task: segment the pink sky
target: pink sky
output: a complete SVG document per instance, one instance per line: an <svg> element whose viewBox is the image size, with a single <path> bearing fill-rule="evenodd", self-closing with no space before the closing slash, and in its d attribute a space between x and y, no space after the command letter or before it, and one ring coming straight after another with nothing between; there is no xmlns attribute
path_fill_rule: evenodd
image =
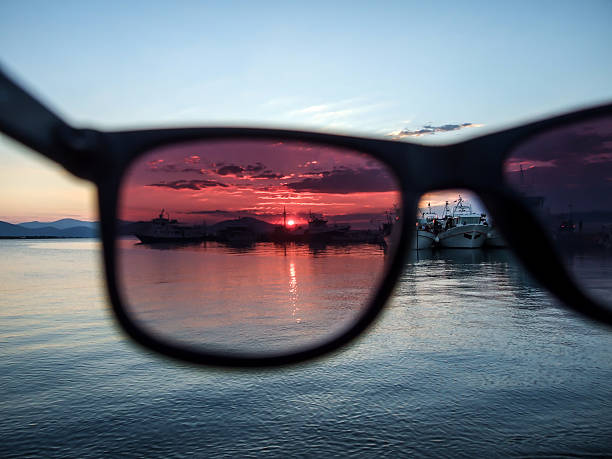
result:
<svg viewBox="0 0 612 459"><path fill-rule="evenodd" d="M367 226L372 219L383 218L385 212L400 202L399 188L394 178L384 165L361 153L342 149L297 142L281 142L270 140L224 140L189 143L158 149L142 157L129 171L122 187L120 217L125 220L150 220L163 208L180 221L191 222L214 222L240 216L250 216L273 223L278 223L285 207L289 216L297 222L304 222L309 212L320 214L339 222L347 222L359 226Z"/></svg>

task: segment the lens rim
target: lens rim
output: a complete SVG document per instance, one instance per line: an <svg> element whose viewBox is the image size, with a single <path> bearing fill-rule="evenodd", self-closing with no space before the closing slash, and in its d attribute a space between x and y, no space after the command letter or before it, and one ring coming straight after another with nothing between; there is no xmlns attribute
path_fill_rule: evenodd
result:
<svg viewBox="0 0 612 459"><path fill-rule="evenodd" d="M112 303L119 322L132 338L147 347L170 357L178 358L192 363L228 367L267 367L299 362L312 359L342 347L360 335L373 321L379 313L390 296L402 270L404 257L407 252L410 236L404 229L404 215L409 215L406 210L416 206L416 196L413 203L405 202L406 194L401 188L401 180L394 170L384 161L362 149L358 150L340 145L309 140L308 143L341 148L348 153L353 152L364 153L385 166L397 184L400 195L400 216L398 236L387 255L388 261L381 275L381 281L351 325L323 339L318 343L293 348L288 352L267 353L260 356L232 351L211 351L180 344L170 343L141 327L131 318L125 307L127 303L121 288L120 271L117 266L118 254L116 227L103 227L102 232L105 251L106 271ZM117 222L120 207L121 186L134 162L150 150L144 150L130 161L116 180L109 180L100 186L100 196L114 196L115 204L112 209L107 206L100 207L103 222ZM227 140L236 140L235 136L209 136L205 138L188 140L212 141ZM277 141L296 141L292 138L275 136L261 137L256 138ZM178 142L166 142L156 145L156 148L173 145ZM112 247L112 253L106 254L106 247Z"/></svg>

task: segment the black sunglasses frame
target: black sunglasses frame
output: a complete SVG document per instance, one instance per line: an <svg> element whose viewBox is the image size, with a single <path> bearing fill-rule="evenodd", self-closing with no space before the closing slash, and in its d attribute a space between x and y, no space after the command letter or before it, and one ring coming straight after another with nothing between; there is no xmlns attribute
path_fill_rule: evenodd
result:
<svg viewBox="0 0 612 459"><path fill-rule="evenodd" d="M411 220L405 216L415 215L419 196L430 190L461 188L475 192L485 204L512 250L534 278L572 310L597 322L612 326L612 311L589 298L573 280L565 268L538 220L523 204L519 195L503 182L503 160L519 144L540 133L571 123L612 115L612 104L605 105L558 116L450 145L428 146L400 141L374 139L301 131L252 128L189 128L110 132L73 128L14 83L0 69L0 131L60 164L76 176L93 182L97 187L107 286L113 310L122 328L137 342L164 355L193 363L225 367L268 367L300 362L335 351L353 340L372 324L387 302L402 271L414 229L412 225L404 225L387 263L385 276L367 308L351 327L328 341L302 350L259 357L204 352L167 343L145 332L131 320L124 307L118 287L116 264L117 208L119 191L124 173L133 161L145 152L164 145L192 141L246 138L300 141L346 148L366 153L387 165L396 174L402 195L400 222ZM514 225L515 220L525 222L519 227Z"/></svg>

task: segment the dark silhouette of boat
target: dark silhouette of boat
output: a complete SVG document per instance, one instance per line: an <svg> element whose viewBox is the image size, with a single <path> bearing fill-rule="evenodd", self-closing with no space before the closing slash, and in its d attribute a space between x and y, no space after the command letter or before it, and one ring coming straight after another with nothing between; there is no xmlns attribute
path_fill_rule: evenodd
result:
<svg viewBox="0 0 612 459"><path fill-rule="evenodd" d="M309 213L308 224L306 227L299 227L292 231L294 239L305 242L318 241L322 241L331 242L348 240L348 236L350 229L350 225L346 224L336 224L328 225L328 220L324 219L322 215L316 215L311 212Z"/></svg>
<svg viewBox="0 0 612 459"><path fill-rule="evenodd" d="M201 241L206 239L206 226L202 225L198 226L190 226L181 224L175 219L170 219L169 215L163 208L157 218L152 219L146 227L133 234L143 243L149 244L154 243L183 242L192 242Z"/></svg>
<svg viewBox="0 0 612 459"><path fill-rule="evenodd" d="M237 246L246 246L254 244L257 240L257 234L253 229L248 226L240 226L236 225L234 226L229 226L217 232L217 241L230 245Z"/></svg>

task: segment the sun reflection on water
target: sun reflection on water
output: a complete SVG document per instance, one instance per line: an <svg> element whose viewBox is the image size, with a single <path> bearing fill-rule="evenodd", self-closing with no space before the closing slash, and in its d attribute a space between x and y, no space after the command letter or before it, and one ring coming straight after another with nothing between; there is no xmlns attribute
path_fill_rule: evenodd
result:
<svg viewBox="0 0 612 459"><path fill-rule="evenodd" d="M295 266L294 262L290 262L289 272L290 276L289 283L289 297L292 308L292 315L296 323L300 323L302 319L299 315L298 299L297 282Z"/></svg>

